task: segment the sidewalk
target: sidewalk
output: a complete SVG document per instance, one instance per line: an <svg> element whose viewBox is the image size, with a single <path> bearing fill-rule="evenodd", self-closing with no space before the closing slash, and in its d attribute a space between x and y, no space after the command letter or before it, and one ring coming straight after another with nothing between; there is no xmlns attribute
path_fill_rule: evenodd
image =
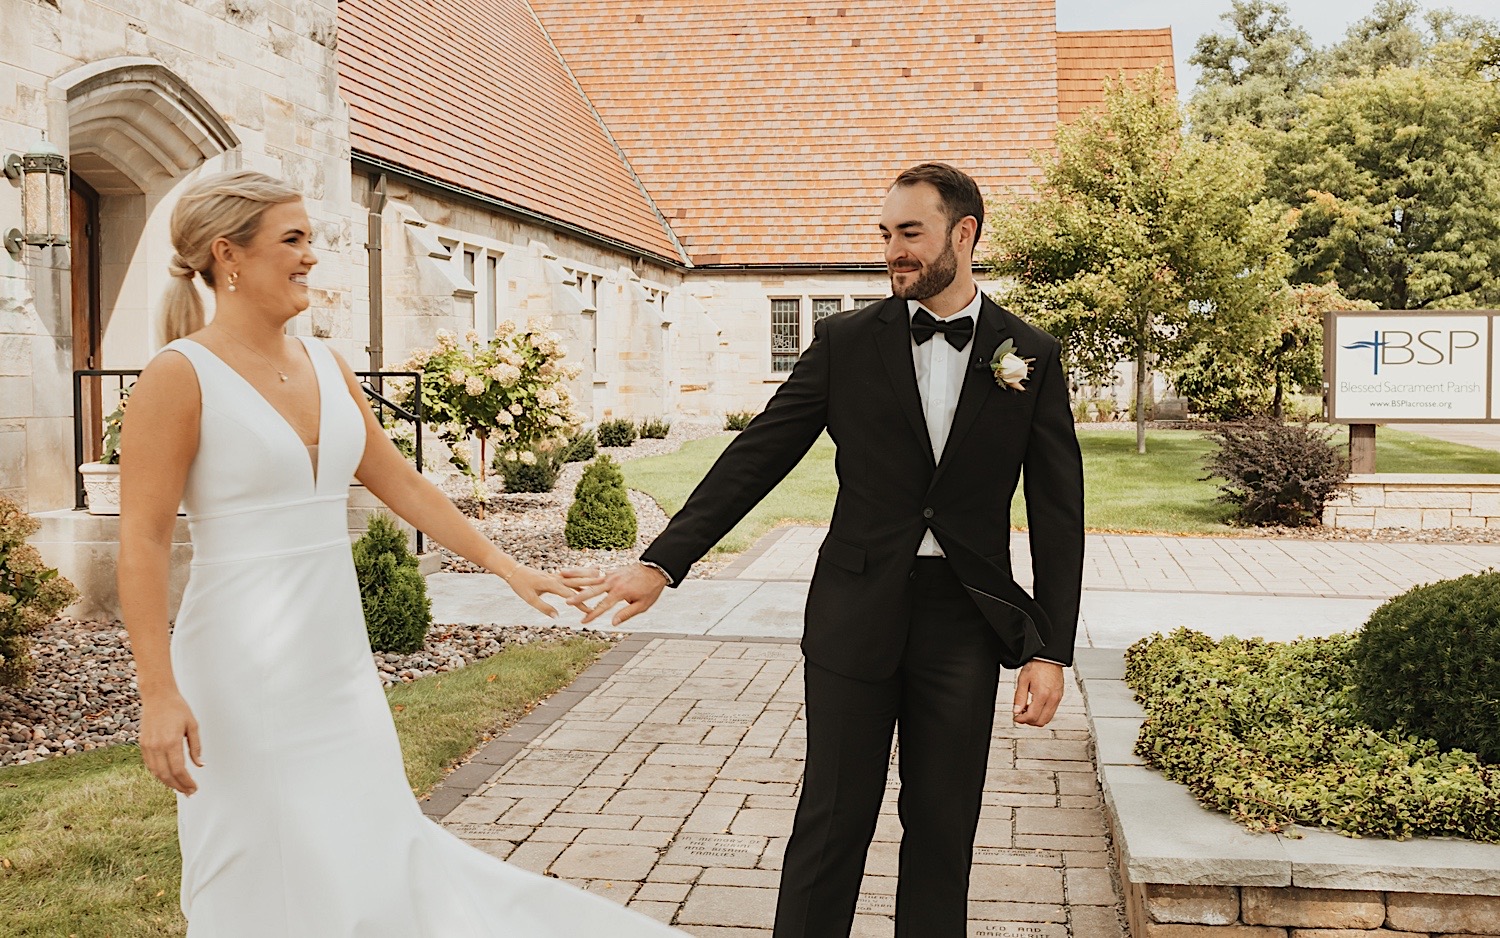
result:
<svg viewBox="0 0 1500 938"><path fill-rule="evenodd" d="M553 874L706 938L769 938L783 851L790 831L804 756L800 655L795 644L637 636L579 681L586 692L566 712L539 714L524 721L451 776L423 807L455 833L488 852L533 871ZM1072 690L1050 728L1021 730L997 715L971 885L970 935L994 938L1122 938L1100 799L1080 696ZM891 938L899 836L894 767L864 877L854 936ZM1010 700L1008 681L1002 685L1001 700Z"/></svg>
<svg viewBox="0 0 1500 938"><path fill-rule="evenodd" d="M1124 648L1144 635L1185 625L1219 636L1226 634L1256 635L1277 640L1356 629L1383 600L1420 584L1500 566L1500 545L1438 544L1089 534L1078 646ZM750 636L800 639L807 586L825 528L798 526L773 530L713 580L688 579L678 590L667 590L655 607L630 625L659 632L728 637ZM527 621L535 614L494 577L438 573L428 579L435 619L444 622ZM1027 587L1031 580L1029 543L1024 532L1011 536L1016 580Z"/></svg>
<svg viewBox="0 0 1500 938"><path fill-rule="evenodd" d="M630 624L654 630L629 636L565 692L559 693L449 776L425 803L423 810L481 848L524 867L562 877L705 938L769 938L781 858L795 806L804 753L799 650L802 607L823 528L791 527L775 530L713 580L690 580ZM1209 632L1284 638L1356 628L1381 600L1417 584L1500 566L1500 546L1089 535L1080 646L1124 647L1145 634L1184 623ZM1057 719L1045 730L1015 728L1009 718L1010 680L1001 689L971 890L969 935L990 938L1123 938L1101 804L1080 695L1072 686ZM893 775L869 857L854 934L863 938L891 938L899 825L894 810L899 787ZM438 573L429 580L437 621L528 621L536 617L491 576ZM1013 537L1018 581L1029 583L1029 552L1024 534Z"/></svg>

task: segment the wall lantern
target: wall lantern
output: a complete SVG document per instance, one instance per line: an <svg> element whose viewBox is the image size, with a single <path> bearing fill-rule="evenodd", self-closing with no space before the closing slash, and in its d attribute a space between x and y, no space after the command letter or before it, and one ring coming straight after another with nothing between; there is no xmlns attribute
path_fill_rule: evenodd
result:
<svg viewBox="0 0 1500 938"><path fill-rule="evenodd" d="M36 246L68 245L68 163L59 149L44 138L23 155L11 154L4 158L3 170L5 177L22 180L23 229L12 228L4 234L5 249L14 257L19 258L24 243Z"/></svg>

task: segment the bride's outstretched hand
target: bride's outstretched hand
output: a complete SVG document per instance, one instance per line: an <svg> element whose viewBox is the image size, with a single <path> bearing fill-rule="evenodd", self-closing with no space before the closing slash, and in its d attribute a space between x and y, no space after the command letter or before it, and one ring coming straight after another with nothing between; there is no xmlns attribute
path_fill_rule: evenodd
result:
<svg viewBox="0 0 1500 938"><path fill-rule="evenodd" d="M557 610L550 604L541 598L545 594L555 595L566 601L570 601L576 592L576 588L566 583L562 577L522 565L516 568L508 578L504 578L515 594L530 605L550 617L555 618L558 614Z"/></svg>
<svg viewBox="0 0 1500 938"><path fill-rule="evenodd" d="M188 796L196 792L198 786L188 771L184 754L184 741L193 764L202 767L198 724L188 704L179 694L155 698L143 704L139 746L145 765L154 776L169 788Z"/></svg>

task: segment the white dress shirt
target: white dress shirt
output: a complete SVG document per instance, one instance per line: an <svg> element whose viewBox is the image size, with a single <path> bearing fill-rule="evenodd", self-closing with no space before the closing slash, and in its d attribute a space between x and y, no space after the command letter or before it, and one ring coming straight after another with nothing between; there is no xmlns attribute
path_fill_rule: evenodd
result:
<svg viewBox="0 0 1500 938"><path fill-rule="evenodd" d="M954 349L943 334L936 334L928 341L919 346L913 339L912 347L917 383L925 421L935 462L940 461L950 431L966 372L973 340L960 349ZM981 294L976 287L975 295L966 307L948 317L940 317L928 310L935 318L948 319L971 316L977 328L982 302ZM917 552L919 556L944 556L931 530L925 533ZM924 308L920 301L908 299L909 317Z"/></svg>

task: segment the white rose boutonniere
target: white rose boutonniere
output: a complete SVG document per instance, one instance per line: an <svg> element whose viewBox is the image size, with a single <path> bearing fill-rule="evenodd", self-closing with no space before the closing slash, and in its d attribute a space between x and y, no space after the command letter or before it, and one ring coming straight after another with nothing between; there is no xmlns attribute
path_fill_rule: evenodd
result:
<svg viewBox="0 0 1500 938"><path fill-rule="evenodd" d="M1025 391L1024 382L1029 378L1034 358L1023 358L1015 353L1015 342L1011 339L1006 339L997 349L991 360L991 368L997 384L1002 388Z"/></svg>

